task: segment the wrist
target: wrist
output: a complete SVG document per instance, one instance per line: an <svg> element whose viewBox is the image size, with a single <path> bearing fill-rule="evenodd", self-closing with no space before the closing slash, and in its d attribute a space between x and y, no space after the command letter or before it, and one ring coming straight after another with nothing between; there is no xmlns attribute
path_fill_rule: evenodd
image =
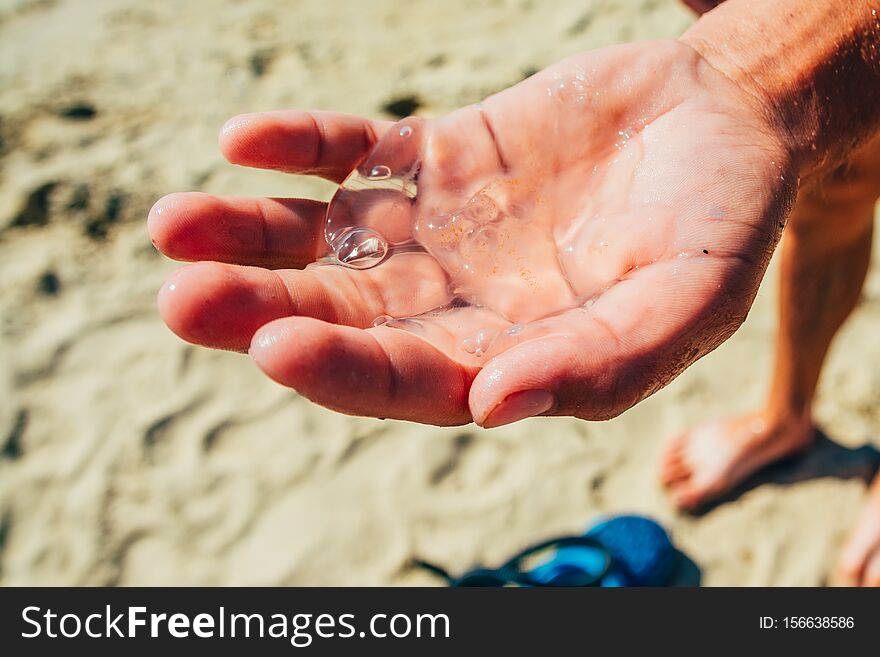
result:
<svg viewBox="0 0 880 657"><path fill-rule="evenodd" d="M790 166L799 173L809 170L813 166L814 150L805 143L801 127L817 120L804 114L793 121L788 108L795 105L794 100L783 91L762 85L754 72L756 67L740 63L736 48L729 39L717 38L707 30L693 28L680 37L680 41L695 50L708 67L727 78L741 91L759 116L768 134L788 155Z"/></svg>
<svg viewBox="0 0 880 657"><path fill-rule="evenodd" d="M696 50L710 66L721 72L753 97L767 117L767 123L789 150L795 167L802 176L827 163L840 162L859 143L874 134L880 123L880 0L828 0L806 4L799 0L777 0L757 6L750 0L728 0L724 5L702 18L680 39Z"/></svg>

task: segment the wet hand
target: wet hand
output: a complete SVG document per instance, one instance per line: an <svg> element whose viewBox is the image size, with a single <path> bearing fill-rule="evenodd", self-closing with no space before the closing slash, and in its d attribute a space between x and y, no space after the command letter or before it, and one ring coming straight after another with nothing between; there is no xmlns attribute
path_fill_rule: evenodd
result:
<svg viewBox="0 0 880 657"><path fill-rule="evenodd" d="M159 294L164 321L182 338L208 347L246 350L270 377L319 403L342 412L442 424L476 422L491 427L536 414L573 415L587 419L611 418L650 394L731 335L745 317L779 235L797 181L780 133L759 102L712 68L692 49L674 41L613 47L572 57L473 107L422 123L418 194L404 222L391 214L375 218L381 233L413 230L392 242L421 241L426 250L394 255L368 270L313 263L328 256L324 204L309 200L220 198L199 194L175 194L158 202L149 218L152 240L168 257L195 262L172 275ZM279 112L238 117L224 127L220 147L232 163L342 180L390 136L400 136L400 126L329 113ZM491 229L464 245L447 220L474 206Z"/></svg>

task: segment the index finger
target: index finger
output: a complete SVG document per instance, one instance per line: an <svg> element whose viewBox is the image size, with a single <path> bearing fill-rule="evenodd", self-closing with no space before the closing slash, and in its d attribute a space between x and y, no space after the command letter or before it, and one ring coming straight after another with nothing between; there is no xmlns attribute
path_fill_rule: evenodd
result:
<svg viewBox="0 0 880 657"><path fill-rule="evenodd" d="M376 121L353 115L333 112L289 110L244 114L232 118L223 126L219 139L220 150L230 163L252 167L319 176L339 183L367 154L392 123L388 121Z"/></svg>
<svg viewBox="0 0 880 657"><path fill-rule="evenodd" d="M468 407L468 389L478 369L458 363L420 337L407 331L381 326L365 330L325 322L309 317L286 317L266 324L256 332L251 342L250 355L269 377L321 405L347 414L408 420L444 426L464 424L472 420Z"/></svg>

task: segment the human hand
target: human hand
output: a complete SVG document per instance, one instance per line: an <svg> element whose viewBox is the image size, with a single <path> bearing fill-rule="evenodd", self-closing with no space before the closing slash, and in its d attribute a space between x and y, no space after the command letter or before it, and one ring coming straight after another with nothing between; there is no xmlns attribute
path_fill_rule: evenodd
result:
<svg viewBox="0 0 880 657"><path fill-rule="evenodd" d="M490 188L503 209L522 216L505 240L500 277L485 268L468 295L479 303L422 315L451 301L450 278L459 279L461 262L433 252L393 256L374 269L356 270L334 265L307 265L326 253L323 204L308 200L216 198L201 194L175 194L160 200L150 213L150 234L158 248L172 258L196 262L173 274L160 292L159 307L165 322L183 339L206 346L249 351L268 376L321 404L343 412L443 424L477 423L492 427L539 413L601 419L613 417L654 392L730 336L745 318L778 237L796 186L796 173L782 130L759 101L706 63L694 49L677 42L654 42L613 47L572 57L477 105L426 123L418 203L442 205ZM229 122L221 135L221 148L230 162L342 180L367 154L392 124L327 113L282 112L241 116ZM462 347L484 328L496 337L482 355ZM416 323L372 326L376 317L420 317Z"/></svg>

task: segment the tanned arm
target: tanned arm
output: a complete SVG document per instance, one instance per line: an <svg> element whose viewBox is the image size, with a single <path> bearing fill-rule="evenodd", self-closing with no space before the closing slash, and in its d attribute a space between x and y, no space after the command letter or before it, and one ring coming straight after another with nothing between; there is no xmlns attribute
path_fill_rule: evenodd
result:
<svg viewBox="0 0 880 657"><path fill-rule="evenodd" d="M880 0L729 0L704 16L681 39L699 51L708 62L763 102L787 133L795 163L803 176L824 165L841 161L857 145L880 129Z"/></svg>

